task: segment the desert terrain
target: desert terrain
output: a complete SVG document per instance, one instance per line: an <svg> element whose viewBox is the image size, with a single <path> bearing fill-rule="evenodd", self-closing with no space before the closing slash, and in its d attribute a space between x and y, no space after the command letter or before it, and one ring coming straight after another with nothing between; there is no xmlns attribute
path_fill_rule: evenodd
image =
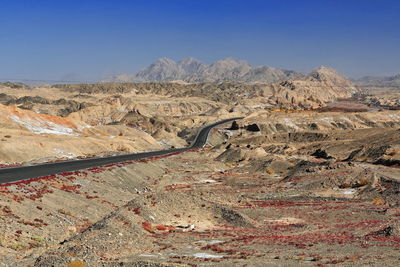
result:
<svg viewBox="0 0 400 267"><path fill-rule="evenodd" d="M131 83L132 76L119 76L107 82L95 84L60 84L31 87L20 83L0 83L0 168L58 161L115 155L188 146L203 125L233 117L245 118L213 128L205 148L168 157L127 162L48 176L32 181L1 185L0 204L0 266L332 266L396 266L400 259L400 97L398 89L367 88L356 84L329 68L321 67L306 75L277 69L255 68L230 59L208 67L188 59L178 64L164 60L134 77L144 82ZM162 64L174 65L173 75L163 81L147 82L148 77L166 77L163 73L153 73ZM231 77L220 69L229 64L237 64L238 79L225 81ZM196 64L200 74L196 76L182 70L189 64ZM222 73L218 78L209 74Z"/></svg>

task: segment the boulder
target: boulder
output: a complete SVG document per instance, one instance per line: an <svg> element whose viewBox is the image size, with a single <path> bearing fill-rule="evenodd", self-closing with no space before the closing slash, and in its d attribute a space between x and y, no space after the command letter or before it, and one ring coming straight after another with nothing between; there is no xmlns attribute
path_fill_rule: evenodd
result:
<svg viewBox="0 0 400 267"><path fill-rule="evenodd" d="M260 130L259 126L256 124L251 124L246 126L246 130L253 132L259 132Z"/></svg>
<svg viewBox="0 0 400 267"><path fill-rule="evenodd" d="M238 130L239 128L239 126L237 122L235 121L233 121L230 128L227 129L230 130Z"/></svg>
<svg viewBox="0 0 400 267"><path fill-rule="evenodd" d="M324 150L318 149L313 153L311 155L317 158L328 159L332 159L333 157L328 155L326 151Z"/></svg>

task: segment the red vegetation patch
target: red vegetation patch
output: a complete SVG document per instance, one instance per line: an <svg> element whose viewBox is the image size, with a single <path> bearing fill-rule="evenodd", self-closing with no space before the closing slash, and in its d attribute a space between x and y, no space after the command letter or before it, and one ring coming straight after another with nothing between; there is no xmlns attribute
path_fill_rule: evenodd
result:
<svg viewBox="0 0 400 267"><path fill-rule="evenodd" d="M86 173L82 171L70 171L72 172L67 172L61 173L58 175L65 177L72 176L76 175L74 176L86 176Z"/></svg>
<svg viewBox="0 0 400 267"><path fill-rule="evenodd" d="M53 189L52 191L47 185L44 185L44 186L38 189L29 191L32 193L27 197L30 199L34 201L43 197L43 195L49 193L53 193ZM37 207L38 209L40 208L38 207Z"/></svg>
<svg viewBox="0 0 400 267"><path fill-rule="evenodd" d="M42 224L37 222L33 222L28 220L22 219L21 219L16 222L26 225L37 227L41 226Z"/></svg>
<svg viewBox="0 0 400 267"><path fill-rule="evenodd" d="M0 164L0 168L9 168L22 166L22 164Z"/></svg>
<svg viewBox="0 0 400 267"><path fill-rule="evenodd" d="M337 224L333 226L340 229L347 228L366 228L375 227L381 225L385 223L385 221L373 220L364 220L366 221L362 221L353 223Z"/></svg>
<svg viewBox="0 0 400 267"><path fill-rule="evenodd" d="M142 226L144 230L148 231L150 233L155 233L152 228L152 226L150 222L144 221L143 223L142 221Z"/></svg>
<svg viewBox="0 0 400 267"><path fill-rule="evenodd" d="M158 225L157 224L156 229L162 231L166 231L168 228L166 226L162 225Z"/></svg>
<svg viewBox="0 0 400 267"><path fill-rule="evenodd" d="M85 230L89 227L93 225L93 224L90 220L86 219L82 220L85 222L82 223L77 225L77 231L80 232L84 231Z"/></svg>
<svg viewBox="0 0 400 267"><path fill-rule="evenodd" d="M121 167L125 165L129 165L138 162L146 162L152 160L169 157L171 156L180 154L186 152L195 152L201 149L191 149L191 150L172 153L164 155L151 157L144 159L129 161L115 163L92 168L88 168L87 171L94 173L101 173L105 171L109 168L115 166ZM0 187L5 187L16 184L28 184L34 181L42 180L47 179L52 179L56 177L56 175L60 175L72 181L76 179L73 175L80 176L86 176L87 174L86 172L77 170L79 171L74 171L61 173L38 177L24 180L15 182L0 184ZM11 165L7 165L1 164L0 168L15 167L24 166L17 164L15 166Z"/></svg>
<svg viewBox="0 0 400 267"><path fill-rule="evenodd" d="M133 212L137 215L140 215L141 213L141 209L138 207L134 208L128 208L128 210Z"/></svg>
<svg viewBox="0 0 400 267"><path fill-rule="evenodd" d="M166 231L171 232L176 231L176 228L172 226L166 225L159 224L161 225L156 225L155 227L158 231L162 231L164 232Z"/></svg>
<svg viewBox="0 0 400 267"><path fill-rule="evenodd" d="M100 197L96 196L93 196L86 194L85 195L86 199L90 199L88 200L92 199L96 199Z"/></svg>
<svg viewBox="0 0 400 267"><path fill-rule="evenodd" d="M14 194L13 196L12 194L12 198L14 202L15 201L19 203L25 198L19 195Z"/></svg>
<svg viewBox="0 0 400 267"><path fill-rule="evenodd" d="M56 175L47 175L49 176L45 176L34 178L29 179L15 182L9 183L0 184L0 187L6 187L11 185L15 185L30 184L32 182L42 180L48 179L52 179L56 177Z"/></svg>
<svg viewBox="0 0 400 267"><path fill-rule="evenodd" d="M60 189L67 192L72 192L78 194L82 193L78 190L78 189L82 186L78 184L74 185L65 185L64 183Z"/></svg>
<svg viewBox="0 0 400 267"><path fill-rule="evenodd" d="M2 214L3 212L2 216L12 217L17 219L21 218L20 217L14 214L9 206L3 206L1 209Z"/></svg>

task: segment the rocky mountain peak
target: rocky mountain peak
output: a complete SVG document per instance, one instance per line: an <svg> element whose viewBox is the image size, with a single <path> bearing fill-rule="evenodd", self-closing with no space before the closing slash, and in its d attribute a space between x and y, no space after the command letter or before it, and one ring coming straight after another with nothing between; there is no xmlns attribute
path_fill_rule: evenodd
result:
<svg viewBox="0 0 400 267"><path fill-rule="evenodd" d="M223 66L229 68L242 67L246 67L251 68L252 66L247 62L243 60L238 60L232 57L229 57L224 59L214 62L216 63L211 64L211 66Z"/></svg>
<svg viewBox="0 0 400 267"><path fill-rule="evenodd" d="M185 57L177 63L180 63L178 64L185 65L189 65L194 63L199 64L205 64L195 58L191 57Z"/></svg>
<svg viewBox="0 0 400 267"><path fill-rule="evenodd" d="M312 82L319 82L324 84L329 87L334 91L342 93L345 95L346 93L351 94L358 92L358 90L351 81L342 75L338 73L333 69L323 66L313 70L313 71L305 77L305 80Z"/></svg>
<svg viewBox="0 0 400 267"><path fill-rule="evenodd" d="M310 79L320 81L325 81L338 83L336 82L342 82L349 83L350 81L346 78L338 73L333 69L328 67L322 66L312 71L308 76Z"/></svg>
<svg viewBox="0 0 400 267"><path fill-rule="evenodd" d="M152 64L175 64L177 63L173 60L166 57L163 57L158 59Z"/></svg>
<svg viewBox="0 0 400 267"><path fill-rule="evenodd" d="M207 67L208 66L204 63L192 57L186 57L179 61L178 64L183 70L187 72L188 75L192 75L201 70Z"/></svg>
<svg viewBox="0 0 400 267"><path fill-rule="evenodd" d="M266 66L253 67L248 62L230 57L217 61L211 64L206 64L192 57L186 57L177 62L168 58L160 58L149 66L135 74L124 74L111 78L110 81L119 82L157 82L179 80L192 83L233 81L242 82L258 82L269 83L302 77L303 75L293 71L283 70Z"/></svg>

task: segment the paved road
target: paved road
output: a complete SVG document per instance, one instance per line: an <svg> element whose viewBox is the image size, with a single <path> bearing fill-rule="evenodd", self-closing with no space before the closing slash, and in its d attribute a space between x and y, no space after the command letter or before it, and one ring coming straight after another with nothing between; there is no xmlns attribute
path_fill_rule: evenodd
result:
<svg viewBox="0 0 400 267"><path fill-rule="evenodd" d="M26 166L7 168L0 168L0 184L11 183L54 174L79 170L110 164L141 159L158 156L166 155L190 150L203 147L207 141L208 135L211 129L216 126L224 123L243 118L241 117L226 119L203 127L198 133L192 145L188 147L165 150L145 152L132 154L128 154L115 156L96 158L76 160L48 163Z"/></svg>

